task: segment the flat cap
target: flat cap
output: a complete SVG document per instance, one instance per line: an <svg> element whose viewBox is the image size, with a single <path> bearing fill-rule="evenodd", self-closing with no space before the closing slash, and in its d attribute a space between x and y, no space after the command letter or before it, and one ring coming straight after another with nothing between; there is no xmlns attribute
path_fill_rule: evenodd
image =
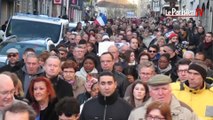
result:
<svg viewBox="0 0 213 120"><path fill-rule="evenodd" d="M162 74L158 74L154 76L149 79L147 83L148 85L153 86L162 85L171 83L171 78L168 76Z"/></svg>
<svg viewBox="0 0 213 120"><path fill-rule="evenodd" d="M15 48L11 48L6 51L7 54L14 53L19 53L17 49Z"/></svg>

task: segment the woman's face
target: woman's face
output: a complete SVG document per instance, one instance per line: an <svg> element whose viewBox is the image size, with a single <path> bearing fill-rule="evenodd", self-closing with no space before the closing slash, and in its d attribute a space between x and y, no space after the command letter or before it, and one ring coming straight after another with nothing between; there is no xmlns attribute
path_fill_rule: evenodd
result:
<svg viewBox="0 0 213 120"><path fill-rule="evenodd" d="M35 82L33 88L33 94L36 101L38 102L46 100L49 98L49 94L47 90L47 88L45 82L41 81L39 82Z"/></svg>
<svg viewBox="0 0 213 120"><path fill-rule="evenodd" d="M91 44L88 43L87 46L87 51L90 52L93 50L93 46L92 48Z"/></svg>
<svg viewBox="0 0 213 120"><path fill-rule="evenodd" d="M167 68L168 64L169 66L169 60L165 57L160 57L159 62L158 60L159 67L160 69L164 69Z"/></svg>
<svg viewBox="0 0 213 120"><path fill-rule="evenodd" d="M64 79L68 81L69 80L74 80L75 78L75 72L74 68L64 68L62 74L64 78Z"/></svg>
<svg viewBox="0 0 213 120"><path fill-rule="evenodd" d="M131 75L127 75L127 78L130 83L133 83L135 80L133 76Z"/></svg>
<svg viewBox="0 0 213 120"><path fill-rule="evenodd" d="M165 43L166 42L162 39L158 41L158 43L159 47L163 46Z"/></svg>
<svg viewBox="0 0 213 120"><path fill-rule="evenodd" d="M130 63L135 61L135 56L134 52L131 52L130 57Z"/></svg>
<svg viewBox="0 0 213 120"><path fill-rule="evenodd" d="M94 83L93 87L91 89L91 97L96 97L97 96L99 91L99 87L97 83Z"/></svg>
<svg viewBox="0 0 213 120"><path fill-rule="evenodd" d="M85 87L86 91L91 92L91 86L98 81L96 78L89 75L87 75L87 79L85 83Z"/></svg>
<svg viewBox="0 0 213 120"><path fill-rule="evenodd" d="M148 114L146 118L146 120L154 120L152 119L159 120L166 120L164 116L161 114L160 110L156 109L152 109L154 110L151 110Z"/></svg>
<svg viewBox="0 0 213 120"><path fill-rule="evenodd" d="M140 63L141 64L146 61L149 61L149 57L146 55L142 55L140 58L139 64Z"/></svg>
<svg viewBox="0 0 213 120"><path fill-rule="evenodd" d="M145 89L143 85L144 84L138 84L134 87L133 92L134 99L141 100L143 100L145 95Z"/></svg>
<svg viewBox="0 0 213 120"><path fill-rule="evenodd" d="M84 68L86 72L90 72L95 68L95 64L94 64L93 60L89 59L86 59L83 65Z"/></svg>

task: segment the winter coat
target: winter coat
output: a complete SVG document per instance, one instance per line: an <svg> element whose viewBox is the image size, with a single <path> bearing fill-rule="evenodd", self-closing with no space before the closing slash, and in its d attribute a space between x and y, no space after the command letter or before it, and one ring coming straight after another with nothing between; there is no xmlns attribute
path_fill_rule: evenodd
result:
<svg viewBox="0 0 213 120"><path fill-rule="evenodd" d="M82 111L80 118L80 120L127 120L130 113L132 109L132 108L126 101L121 98L119 98L117 93L115 91L111 96L107 97L100 94L99 94L97 98L92 99L85 103L85 104Z"/></svg>
<svg viewBox="0 0 213 120"><path fill-rule="evenodd" d="M213 90L211 90L211 88L208 84L204 83L204 87L202 89L196 90L192 88L188 87L188 83L187 81L183 83L180 83L179 81L179 89L176 88L178 87L173 86L171 86L175 88L172 88L174 95L180 100L190 106L193 110L199 117L202 120L208 120L213 119Z"/></svg>
<svg viewBox="0 0 213 120"><path fill-rule="evenodd" d="M190 107L189 107L184 103L180 101L176 98L173 95L171 101L170 106L172 118L172 120L199 120L195 113L194 113ZM131 112L129 117L128 120L145 120L145 118L146 110L149 104L153 102L151 98L144 104L144 105L135 109Z"/></svg>

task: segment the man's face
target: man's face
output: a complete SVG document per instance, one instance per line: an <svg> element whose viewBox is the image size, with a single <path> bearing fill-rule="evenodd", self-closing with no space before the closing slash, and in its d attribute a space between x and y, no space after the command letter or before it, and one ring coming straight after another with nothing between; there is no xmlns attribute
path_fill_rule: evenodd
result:
<svg viewBox="0 0 213 120"><path fill-rule="evenodd" d="M39 68L39 62L37 58L29 57L30 58L26 58L26 62L24 63L26 63L26 67L28 74L34 75L35 74L36 74Z"/></svg>
<svg viewBox="0 0 213 120"><path fill-rule="evenodd" d="M68 54L67 52L61 50L60 52L59 50L59 57L62 59L66 59Z"/></svg>
<svg viewBox="0 0 213 120"><path fill-rule="evenodd" d="M90 36L89 42L92 42L94 45L96 42L96 38L92 36Z"/></svg>
<svg viewBox="0 0 213 120"><path fill-rule="evenodd" d="M211 43L213 40L213 36L212 35L207 33L205 36L205 42L207 43Z"/></svg>
<svg viewBox="0 0 213 120"><path fill-rule="evenodd" d="M9 63L14 64L19 60L19 54L17 53L11 53L7 55L7 57L9 61Z"/></svg>
<svg viewBox="0 0 213 120"><path fill-rule="evenodd" d="M155 75L155 71L150 67L144 67L140 69L139 74L140 78L143 82L147 83L147 82L151 77Z"/></svg>
<svg viewBox="0 0 213 120"><path fill-rule="evenodd" d="M178 77L180 80L181 81L189 80L188 79L188 71L189 65L179 65L178 68L177 73Z"/></svg>
<svg viewBox="0 0 213 120"><path fill-rule="evenodd" d="M100 93L104 96L109 96L113 94L116 89L117 85L117 82L115 82L112 76L101 76L99 82L99 87Z"/></svg>
<svg viewBox="0 0 213 120"><path fill-rule="evenodd" d="M119 57L119 53L118 49L114 47L110 47L108 50L108 52L109 52L113 55L115 60L117 60Z"/></svg>
<svg viewBox="0 0 213 120"><path fill-rule="evenodd" d="M0 78L0 82L1 80L0 87L0 110L3 108L7 107L11 105L12 105L14 97L15 89L12 79L8 76L6 75L2 75L1 73Z"/></svg>
<svg viewBox="0 0 213 120"><path fill-rule="evenodd" d="M81 36L79 35L78 34L75 38L75 43L78 44L81 39Z"/></svg>
<svg viewBox="0 0 213 120"><path fill-rule="evenodd" d="M83 59L84 58L85 50L82 48L76 48L73 50L73 54L74 58L78 60L79 59Z"/></svg>
<svg viewBox="0 0 213 120"><path fill-rule="evenodd" d="M194 89L198 89L202 88L203 84L203 79L200 73L194 70L190 69L189 71L188 69L188 77L189 87Z"/></svg>
<svg viewBox="0 0 213 120"><path fill-rule="evenodd" d="M150 95L153 100L156 101L164 102L170 104L172 94L171 92L171 88L169 84L167 84L165 85L151 86L149 86L150 90Z"/></svg>
<svg viewBox="0 0 213 120"><path fill-rule="evenodd" d="M104 54L106 55L102 55L100 58L101 66L102 69L108 71L106 70L111 71L113 70L114 62L110 54Z"/></svg>
<svg viewBox="0 0 213 120"><path fill-rule="evenodd" d="M47 76L50 77L54 77L58 75L61 70L61 64L60 66L61 63L59 59L53 58L48 58L46 61L45 66L44 64L44 69L46 73Z"/></svg>
<svg viewBox="0 0 213 120"><path fill-rule="evenodd" d="M15 117L15 120L29 120L29 113L27 112L23 112L15 113L8 111L5 113L5 119L3 120L14 120Z"/></svg>
<svg viewBox="0 0 213 120"><path fill-rule="evenodd" d="M168 46L164 46L164 48L163 48L165 53L168 53L170 56L171 59L174 55L174 51L170 48Z"/></svg>
<svg viewBox="0 0 213 120"><path fill-rule="evenodd" d="M72 34L68 36L67 36L70 43L75 43L75 40L74 42L75 38L75 36L76 35Z"/></svg>
<svg viewBox="0 0 213 120"><path fill-rule="evenodd" d="M138 40L136 38L132 38L130 43L130 47L134 50L138 49Z"/></svg>
<svg viewBox="0 0 213 120"><path fill-rule="evenodd" d="M195 56L195 60L205 61L203 60L205 60L205 56L202 54L196 54Z"/></svg>
<svg viewBox="0 0 213 120"><path fill-rule="evenodd" d="M148 51L149 54L151 58L154 58L156 56L157 52L157 50L155 48L151 47L150 47Z"/></svg>

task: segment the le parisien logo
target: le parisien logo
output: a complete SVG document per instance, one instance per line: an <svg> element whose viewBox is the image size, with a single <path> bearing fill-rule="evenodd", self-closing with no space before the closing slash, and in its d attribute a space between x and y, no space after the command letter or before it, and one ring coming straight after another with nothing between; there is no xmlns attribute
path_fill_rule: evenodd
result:
<svg viewBox="0 0 213 120"><path fill-rule="evenodd" d="M187 9L183 10L179 10L175 8L170 9L172 10L163 10L164 15L170 17L194 17L203 16L204 10L205 9L198 8L194 10L189 10Z"/></svg>

